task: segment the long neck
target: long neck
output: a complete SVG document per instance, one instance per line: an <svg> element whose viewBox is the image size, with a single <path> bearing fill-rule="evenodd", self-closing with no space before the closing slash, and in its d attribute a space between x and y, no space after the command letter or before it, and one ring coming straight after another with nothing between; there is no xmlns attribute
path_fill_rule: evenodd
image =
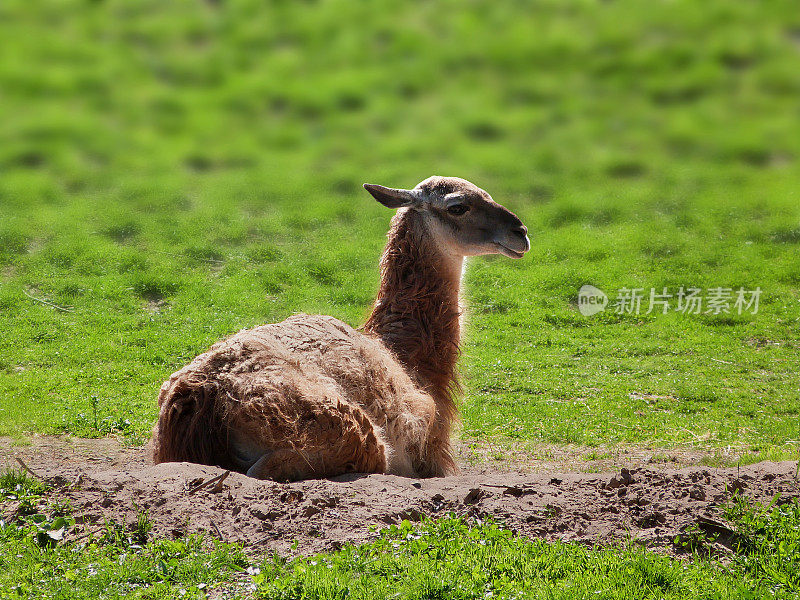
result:
<svg viewBox="0 0 800 600"><path fill-rule="evenodd" d="M463 258L447 255L434 244L420 214L412 210L402 210L394 217L380 265L381 281L377 298L371 314L364 326L365 331L379 337L405 367L416 383L435 398L440 421L447 421L446 431L456 412L453 397L458 388L456 365L459 353L460 333L459 290Z"/></svg>

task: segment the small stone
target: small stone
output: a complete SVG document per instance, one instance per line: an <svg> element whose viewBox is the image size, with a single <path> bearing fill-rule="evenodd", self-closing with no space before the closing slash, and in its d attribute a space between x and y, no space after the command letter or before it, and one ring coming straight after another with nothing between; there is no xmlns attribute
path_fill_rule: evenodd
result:
<svg viewBox="0 0 800 600"><path fill-rule="evenodd" d="M728 493L734 494L736 493L740 494L747 488L747 484L744 483L741 479L737 479L727 486Z"/></svg>
<svg viewBox="0 0 800 600"><path fill-rule="evenodd" d="M655 511L646 511L637 521L637 525L642 528L653 528L660 524L664 524L666 521L666 517L661 512Z"/></svg>
<svg viewBox="0 0 800 600"><path fill-rule="evenodd" d="M476 503L485 496L485 492L479 488L472 488L464 499L463 504L474 504Z"/></svg>
<svg viewBox="0 0 800 600"><path fill-rule="evenodd" d="M618 476L613 477L606 485L606 489L613 489L618 488L623 486L627 486L634 482L631 472L627 468L623 468Z"/></svg>
<svg viewBox="0 0 800 600"><path fill-rule="evenodd" d="M690 498L695 500L704 501L706 500L706 494L704 489L698 486L691 489L689 495Z"/></svg>
<svg viewBox="0 0 800 600"><path fill-rule="evenodd" d="M259 519L268 519L271 513L269 509L266 505L262 504L255 504L250 507L250 511L253 516Z"/></svg>
<svg viewBox="0 0 800 600"><path fill-rule="evenodd" d="M334 496L326 497L316 498L311 502L316 506L326 508L330 508L335 507L338 503L338 498Z"/></svg>
<svg viewBox="0 0 800 600"><path fill-rule="evenodd" d="M308 518L316 515L320 513L321 511L320 509L314 506L307 506L302 512L302 516Z"/></svg>

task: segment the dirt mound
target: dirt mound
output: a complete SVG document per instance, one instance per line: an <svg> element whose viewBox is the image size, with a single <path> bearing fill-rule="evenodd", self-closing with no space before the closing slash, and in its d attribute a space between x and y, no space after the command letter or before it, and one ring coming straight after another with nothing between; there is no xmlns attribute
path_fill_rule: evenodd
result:
<svg viewBox="0 0 800 600"><path fill-rule="evenodd" d="M719 528L716 508L735 491L764 503L781 493L781 502L800 495L795 462L761 463L737 469L686 468L678 470L625 469L615 474L557 474L489 473L472 470L455 477L419 480L383 475L356 475L286 484L257 480L216 468L184 463L148 466L141 450L130 450L115 459L76 461L73 447L71 460L64 460L64 450L53 449L51 457L41 452L26 458L39 475L50 480L58 495L71 501L79 526L73 535L82 536L101 529L108 518L133 526L140 511L148 512L156 536L179 537L197 531L259 551L291 552L308 553L334 549L347 542L363 542L376 535L375 531L390 524L453 513L461 515L492 516L518 532L527 536L592 543L618 541L630 537L672 552L675 535L694 523L703 528ZM2 508L6 515L16 509L9 503Z"/></svg>

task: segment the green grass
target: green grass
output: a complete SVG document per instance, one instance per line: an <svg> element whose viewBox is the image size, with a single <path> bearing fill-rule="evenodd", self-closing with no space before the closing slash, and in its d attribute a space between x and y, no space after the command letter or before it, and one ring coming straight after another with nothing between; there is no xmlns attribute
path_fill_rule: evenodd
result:
<svg viewBox="0 0 800 600"><path fill-rule="evenodd" d="M696 556L694 561L683 561L650 552L633 543L623 548L591 548L577 544L553 543L519 537L493 523L467 523L459 519L446 519L414 527L407 522L384 531L375 543L358 547L349 546L336 553L291 561L280 559L266 560L258 577L260 597L275 600L306 598L421 598L454 599L485 598L599 598L603 599L734 598L797 598L800 594L800 505L793 503L778 507L753 506L740 499L727 509L739 541L728 565Z"/></svg>
<svg viewBox="0 0 800 600"><path fill-rule="evenodd" d="M231 579L246 561L240 550L234 547L213 544L202 537L192 536L178 540L155 540L142 545L132 544L114 544L104 540L83 543L44 547L35 541L36 530L33 526L23 527L4 525L0 528L0 547L4 553L0 560L0 598L148 598L205 598L207 589Z"/></svg>
<svg viewBox="0 0 800 600"><path fill-rule="evenodd" d="M0 477L0 502L7 501L15 501L19 502L19 510L23 513L31 514L35 512L35 507L45 490L44 484L38 480L28 477L25 472L12 469L4 472Z"/></svg>
<svg viewBox="0 0 800 600"><path fill-rule="evenodd" d="M797 117L800 63L800 15L794 2L657 2L419 3L322 1L301 3L84 0L36 3L8 0L0 4L0 172L0 435L47 433L146 435L156 415L155 397L161 381L215 341L235 331L304 311L328 313L355 324L362 321L377 285L377 261L390 214L359 188L363 181L409 186L433 173L469 177L521 216L532 231L532 252L521 262L489 257L470 261L465 294L471 308L462 365L466 381L462 434L468 438L586 445L643 444L661 447L735 448L755 456L794 457L800 437L800 164L800 121ZM757 315L581 316L576 309L577 290L588 282L612 295L621 287L761 287L764 295Z"/></svg>
<svg viewBox="0 0 800 600"><path fill-rule="evenodd" d="M793 503L783 505L763 507L749 503L742 497L738 497L725 507L724 513L727 520L736 524L735 530L737 535L735 546L736 552L734 564L750 577L764 580L776 589L791 590L800 594L800 530L797 526L800 519L800 505L796 499Z"/></svg>

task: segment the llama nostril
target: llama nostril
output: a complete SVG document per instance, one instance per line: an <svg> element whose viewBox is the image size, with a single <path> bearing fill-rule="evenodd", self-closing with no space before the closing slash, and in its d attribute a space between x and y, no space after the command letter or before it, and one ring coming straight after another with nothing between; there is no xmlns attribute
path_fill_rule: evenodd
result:
<svg viewBox="0 0 800 600"><path fill-rule="evenodd" d="M527 235L528 231L526 226L522 225L521 226L513 228L511 229L512 233L518 236L523 238Z"/></svg>

